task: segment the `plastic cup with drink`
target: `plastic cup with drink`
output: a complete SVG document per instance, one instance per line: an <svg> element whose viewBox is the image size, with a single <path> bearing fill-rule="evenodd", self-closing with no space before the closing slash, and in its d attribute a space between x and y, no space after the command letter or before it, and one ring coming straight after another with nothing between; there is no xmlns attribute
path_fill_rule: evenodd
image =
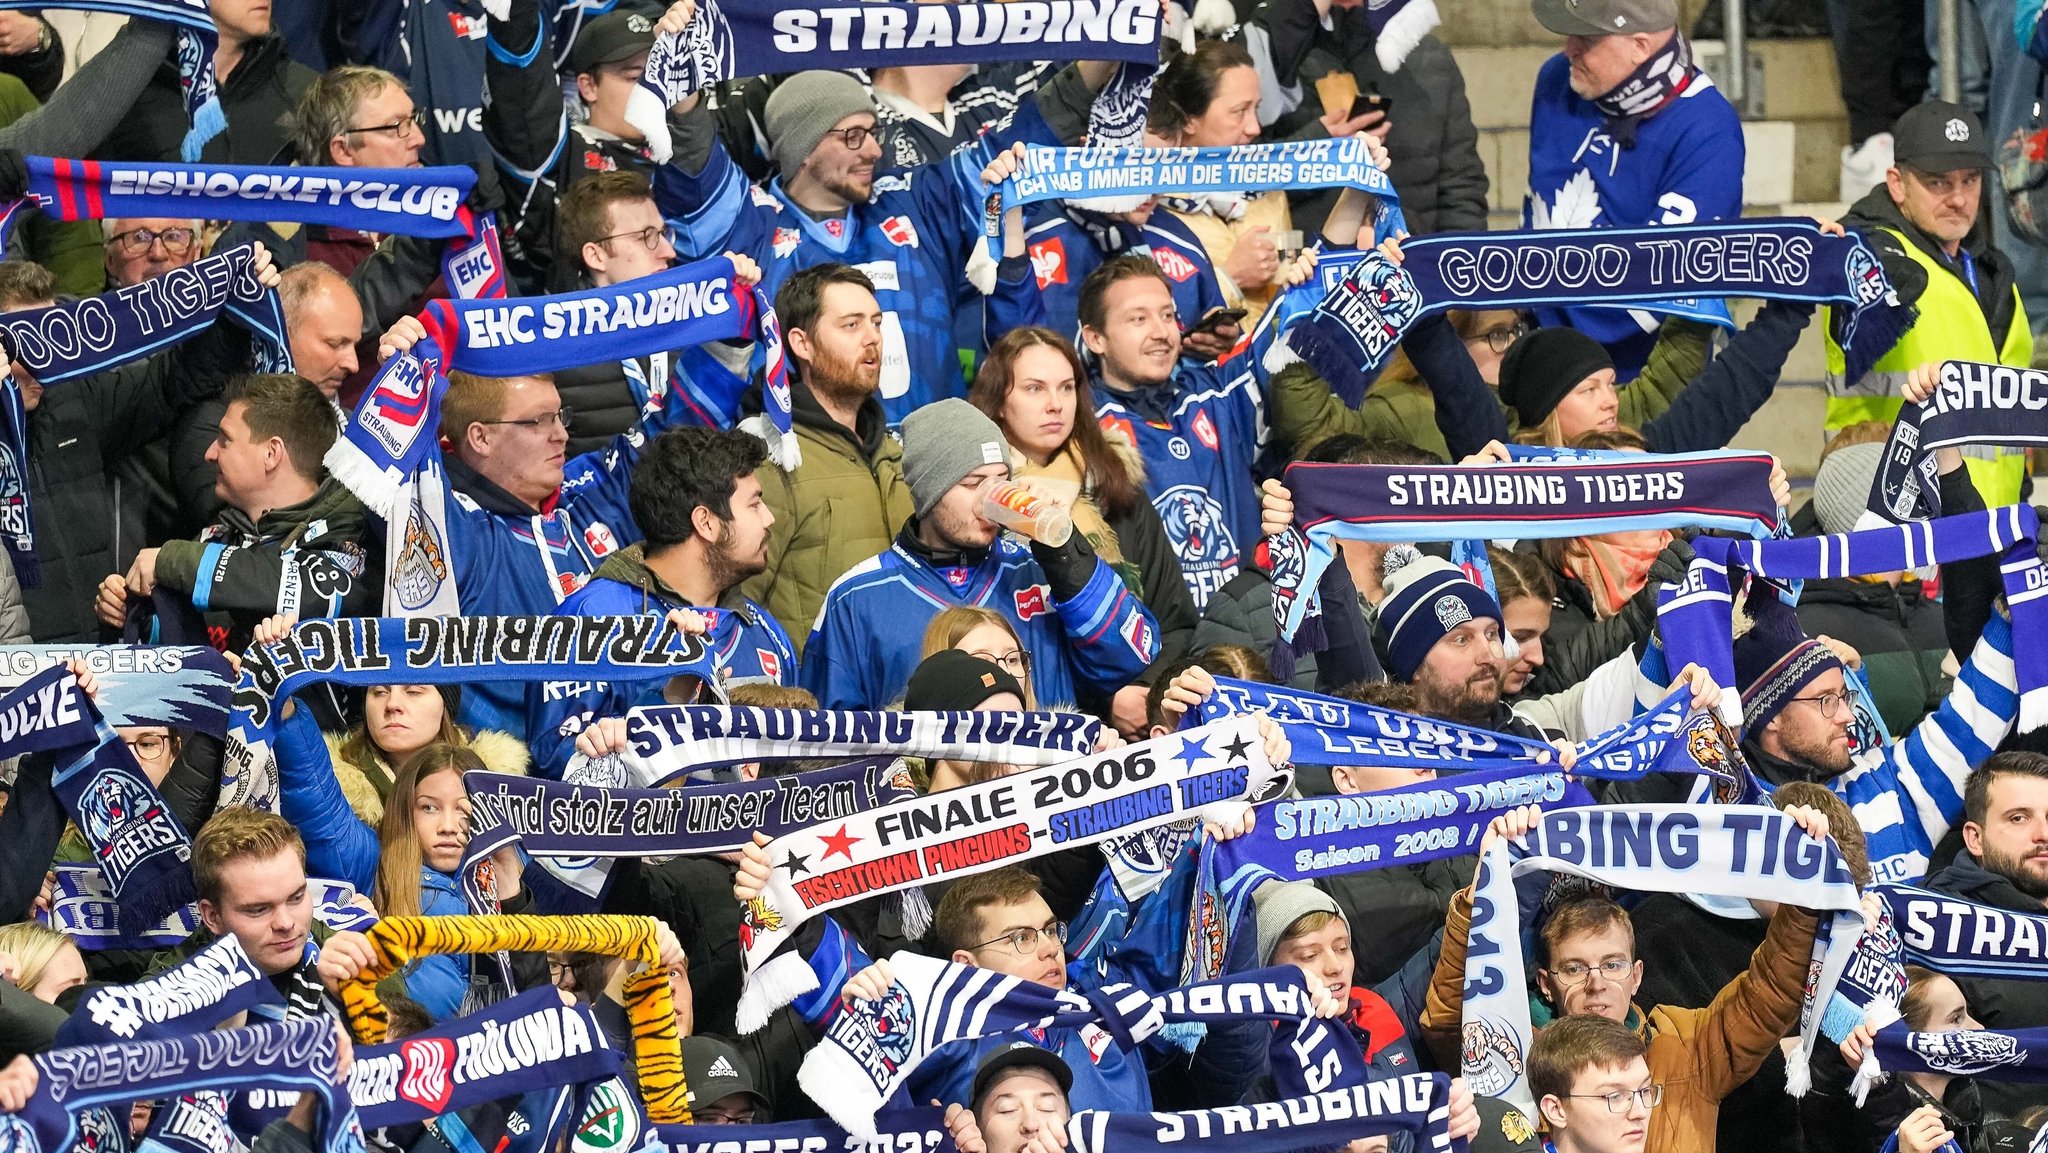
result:
<svg viewBox="0 0 2048 1153"><path fill-rule="evenodd" d="M1045 495L1017 481L1003 481L988 486L984 492L982 513L987 519L1050 547L1062 547L1070 538L1074 529L1071 517L1065 508Z"/></svg>

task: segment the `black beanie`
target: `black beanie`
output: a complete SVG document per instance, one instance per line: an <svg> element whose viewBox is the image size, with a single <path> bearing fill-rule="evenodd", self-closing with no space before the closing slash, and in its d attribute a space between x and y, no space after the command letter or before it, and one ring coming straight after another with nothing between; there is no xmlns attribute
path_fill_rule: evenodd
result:
<svg viewBox="0 0 2048 1153"><path fill-rule="evenodd" d="M960 650L946 649L935 653L917 666L908 681L903 708L912 711L972 711L993 695L1008 692L1022 701L1027 699L1023 686L1013 675L994 663Z"/></svg>
<svg viewBox="0 0 2048 1153"><path fill-rule="evenodd" d="M1499 373L1499 393L1501 400L1515 410L1524 429L1541 423L1564 397L1595 372L1615 367L1603 345L1572 327L1539 328L1515 341L1503 358Z"/></svg>

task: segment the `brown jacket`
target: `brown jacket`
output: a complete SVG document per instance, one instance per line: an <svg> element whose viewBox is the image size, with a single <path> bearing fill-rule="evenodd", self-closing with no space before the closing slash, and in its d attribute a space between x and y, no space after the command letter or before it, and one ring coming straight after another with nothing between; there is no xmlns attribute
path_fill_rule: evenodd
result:
<svg viewBox="0 0 2048 1153"><path fill-rule="evenodd" d="M1812 912L1781 904L1747 970L1724 987L1706 1009L1659 1005L1645 1011L1632 1006L1630 1018L1648 1043L1647 1061L1653 1080L1665 1086L1665 1097L1652 1116L1644 1153L1713 1153L1721 1100L1752 1076L1797 1022L1818 921ZM1462 990L1473 893L1469 887L1455 894L1449 906L1442 948L1420 1021L1425 1039L1441 1068L1457 1068L1460 1059Z"/></svg>

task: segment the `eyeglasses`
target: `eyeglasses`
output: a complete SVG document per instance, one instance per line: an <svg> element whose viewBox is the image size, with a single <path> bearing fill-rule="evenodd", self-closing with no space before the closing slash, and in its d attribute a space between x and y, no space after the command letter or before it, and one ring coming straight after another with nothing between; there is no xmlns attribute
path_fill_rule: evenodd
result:
<svg viewBox="0 0 2048 1153"><path fill-rule="evenodd" d="M1546 970L1564 986L1573 987L1583 983L1597 970L1606 983L1617 983L1624 979L1634 965L1634 961L1611 958L1601 962L1597 967L1590 967L1579 961L1570 961L1553 969Z"/></svg>
<svg viewBox="0 0 2048 1153"><path fill-rule="evenodd" d="M1496 354L1504 353L1513 343L1529 332L1529 325L1519 321L1511 325L1497 326L1465 338L1468 343L1484 342L1491 351Z"/></svg>
<svg viewBox="0 0 2048 1153"><path fill-rule="evenodd" d="M489 425L507 425L533 429L543 429L552 424L559 424L564 431L568 430L573 420L575 411L572 407L566 405L555 411L541 414L532 418L516 420L494 420L477 422Z"/></svg>
<svg viewBox="0 0 2048 1153"><path fill-rule="evenodd" d="M729 1112L713 1108L693 1111L692 1116L694 1122L698 1124L721 1125L751 1125L755 1123L759 1111L752 1107L742 1107Z"/></svg>
<svg viewBox="0 0 2048 1153"><path fill-rule="evenodd" d="M123 737L124 742L132 752L145 759L154 759L164 754L169 744L169 739L161 735L153 734L146 734L132 739Z"/></svg>
<svg viewBox="0 0 2048 1153"><path fill-rule="evenodd" d="M373 126L344 128L344 134L371 133L389 133L396 137L403 138L409 128L418 130L424 134L425 115L424 110L415 109L411 114L388 124Z"/></svg>
<svg viewBox="0 0 2048 1153"><path fill-rule="evenodd" d="M1031 666L1030 656L1019 649L1004 654L982 651L970 651L968 655L988 661L1019 677L1026 676Z"/></svg>
<svg viewBox="0 0 2048 1153"><path fill-rule="evenodd" d="M651 225L641 230L613 234L597 238L597 243L603 244L615 239L635 237L648 252L658 252L665 236L665 229L658 225Z"/></svg>
<svg viewBox="0 0 2048 1153"><path fill-rule="evenodd" d="M1838 709L1847 699L1844 693L1829 692L1813 697L1794 697L1788 699L1792 701L1815 704L1824 718L1831 718L1835 716Z"/></svg>
<svg viewBox="0 0 2048 1153"><path fill-rule="evenodd" d="M872 125L864 125L838 129L828 130L823 136L828 137L835 137L841 140L849 151L859 151L872 136L878 136L878 128Z"/></svg>
<svg viewBox="0 0 2048 1153"><path fill-rule="evenodd" d="M168 255L181 256L192 248L197 239L197 231L188 227L174 227L161 230L137 229L116 235L108 242L117 247L122 255L128 257L137 257L146 253L159 241Z"/></svg>
<svg viewBox="0 0 2048 1153"><path fill-rule="evenodd" d="M1007 942L1015 953L1021 956L1033 956L1043 940L1049 937L1057 938L1064 945L1067 927L1066 922L1055 920L1040 928L1025 927L1016 929L997 937L973 946L976 950Z"/></svg>
<svg viewBox="0 0 2048 1153"><path fill-rule="evenodd" d="M1631 1090L1619 1090L1601 1094L1566 1094L1570 1098L1603 1100L1609 1113L1620 1114L1626 1113L1630 1107L1631 1101L1640 1102L1645 1109L1654 1109L1660 1104L1664 1093L1664 1084L1654 1083Z"/></svg>

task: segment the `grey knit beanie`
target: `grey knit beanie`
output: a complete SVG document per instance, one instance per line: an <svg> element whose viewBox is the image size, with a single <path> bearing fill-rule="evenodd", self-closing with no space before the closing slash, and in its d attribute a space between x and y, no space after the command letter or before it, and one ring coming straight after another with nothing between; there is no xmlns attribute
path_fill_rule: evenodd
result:
<svg viewBox="0 0 2048 1153"><path fill-rule="evenodd" d="M1009 465L1004 436L995 422L963 398L947 398L918 408L905 417L901 429L904 475L919 517L926 515L948 491L969 474L988 464Z"/></svg>
<svg viewBox="0 0 2048 1153"><path fill-rule="evenodd" d="M1254 900L1259 961L1261 966L1272 964L1274 954L1290 926L1303 917L1316 912L1327 912L1348 923L1341 909L1332 897L1308 881L1275 881L1266 882L1254 891Z"/></svg>
<svg viewBox="0 0 2048 1153"><path fill-rule="evenodd" d="M857 79L843 72L815 70L798 73L782 81L766 101L763 122L773 159L784 181L799 170L825 135L838 121L859 112L873 112L873 100Z"/></svg>
<svg viewBox="0 0 2048 1153"><path fill-rule="evenodd" d="M1812 502L1821 533L1832 534L1853 531L1859 518L1866 509L1876 475L1882 461L1886 445L1879 443L1847 445L1829 452L1818 468L1812 485Z"/></svg>

